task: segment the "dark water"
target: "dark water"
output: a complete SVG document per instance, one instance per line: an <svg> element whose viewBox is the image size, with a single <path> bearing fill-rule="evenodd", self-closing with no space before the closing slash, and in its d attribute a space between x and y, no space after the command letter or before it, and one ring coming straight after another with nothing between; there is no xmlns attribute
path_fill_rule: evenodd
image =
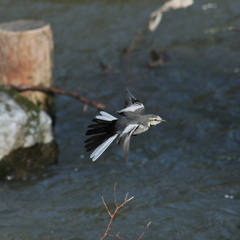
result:
<svg viewBox="0 0 240 240"><path fill-rule="evenodd" d="M145 27L149 14L161 5L164 1L76 1L51 0L33 1L1 0L0 9L0 22L23 18L41 19L52 24L55 41L55 86L73 92L80 86L82 96L105 104L109 112L113 114L123 106L124 87L128 86L132 91L145 105L148 113L156 113L169 122L159 125L147 132L132 139L128 164L122 163L122 150L115 143L93 164L84 150L84 132L98 111L90 106L84 113L82 103L68 97L56 96L57 121L55 128L55 134L60 150L59 164L43 171L31 179L21 182L8 181L0 184L0 239L8 240L23 239L45 240L68 239L100 239L106 228L109 217L103 205L101 197L114 209L113 186L117 182L117 197L119 202L123 201L127 192L135 198L127 204L123 210L126 215L119 215L114 222L112 234L116 234L121 231L120 236L126 239L138 239L148 221L152 222L143 239L160 239L235 240L240 239L240 69L240 33L228 31L228 27L233 26L240 28L240 2L236 0L221 0L212 2L201 0L187 9L173 11L164 15L161 25L154 34L145 34L138 49L128 56L123 56L120 52L132 42L137 32ZM169 60L165 65L151 70L145 66L150 60L150 49L167 52ZM102 75L98 65L99 60L111 65L110 73L106 76Z"/></svg>

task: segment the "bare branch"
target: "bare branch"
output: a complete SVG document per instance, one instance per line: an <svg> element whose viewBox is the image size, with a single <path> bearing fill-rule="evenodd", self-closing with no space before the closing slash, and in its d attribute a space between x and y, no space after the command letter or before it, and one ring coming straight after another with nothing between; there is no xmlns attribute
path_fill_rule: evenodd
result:
<svg viewBox="0 0 240 240"><path fill-rule="evenodd" d="M101 110L105 109L105 107L103 104L91 101L85 98L80 96L76 93L73 93L62 90L57 88L49 87L38 86L28 85L5 85L4 87L8 88L9 89L13 89L19 91L39 91L47 93L55 93L69 96L79 100L84 103L85 103L84 110L86 109L86 105L90 105L95 107Z"/></svg>
<svg viewBox="0 0 240 240"><path fill-rule="evenodd" d="M125 240L124 238L120 237L120 232L118 232L115 236L114 234L110 234L109 232L111 229L111 225L115 216L118 214L124 214L120 212L119 213L119 209L121 209L126 203L130 201L134 198L133 196L129 198L128 197L128 193L126 194L124 202L122 204L118 205L117 201L116 192L116 188L117 184L115 182L114 187L114 199L116 207L114 212L112 213L110 212L108 207L107 206L103 197L102 198L103 203L107 211L110 216L110 219L106 230L104 234L100 239L101 240L102 240L108 236L111 237L116 238L121 240ZM141 240L145 233L147 229L151 222L149 222L142 233L138 239L139 240Z"/></svg>
<svg viewBox="0 0 240 240"><path fill-rule="evenodd" d="M119 236L120 232L116 235L113 235L108 233L111 228L111 225L115 216L118 214L120 214L119 209L120 209L128 202L134 198L135 197L132 197L128 199L127 199L120 205L118 205L117 200L116 193L116 189L117 183L115 183L114 186L114 199L116 207L114 212L111 214L109 210L109 209L106 204L103 197L102 196L103 203L105 207L106 208L109 215L110 215L110 219L106 230L104 234L100 239L101 240L108 236L114 237L122 240L126 240L124 239Z"/></svg>

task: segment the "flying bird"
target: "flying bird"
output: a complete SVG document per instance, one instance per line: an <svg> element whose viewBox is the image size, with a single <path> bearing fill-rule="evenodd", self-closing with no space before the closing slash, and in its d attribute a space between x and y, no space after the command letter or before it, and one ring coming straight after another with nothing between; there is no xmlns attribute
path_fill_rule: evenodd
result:
<svg viewBox="0 0 240 240"><path fill-rule="evenodd" d="M124 160L127 161L131 136L135 136L148 130L152 126L154 126L166 120L164 120L160 117L154 114L150 114L144 115L145 108L143 104L132 95L128 89L126 89L125 100L125 105L123 109L115 112L121 116L118 118L115 117L106 112L102 111L93 120L94 124L88 126L89 129L86 133L87 136L91 136L85 141L85 145L86 151L93 151L90 156L93 161L97 160L113 141L117 138L117 144L122 146L124 153Z"/></svg>

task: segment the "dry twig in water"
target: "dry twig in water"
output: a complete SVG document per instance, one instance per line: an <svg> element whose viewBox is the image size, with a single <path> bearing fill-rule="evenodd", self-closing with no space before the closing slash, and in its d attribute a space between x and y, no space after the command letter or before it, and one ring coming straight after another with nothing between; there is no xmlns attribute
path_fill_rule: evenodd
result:
<svg viewBox="0 0 240 240"><path fill-rule="evenodd" d="M47 93L53 93L65 95L72 97L79 100L84 103L85 103L84 110L86 110L86 106L90 105L95 107L101 110L105 109L105 107L103 104L91 101L85 98L80 96L76 93L73 93L69 92L56 88L39 86L27 85L5 85L4 87L8 88L9 89L13 89L19 91L39 91Z"/></svg>
<svg viewBox="0 0 240 240"><path fill-rule="evenodd" d="M150 18L148 25L149 32L150 31L155 31L157 27L161 21L162 17L162 14L169 11L169 10L174 9L185 8L193 4L193 0L171 0L166 2L165 3L162 7L161 7L155 11L151 13Z"/></svg>
<svg viewBox="0 0 240 240"><path fill-rule="evenodd" d="M138 32L136 37L133 40L129 47L127 47L124 51L124 53L130 53L137 48L140 44L141 39L144 34L149 30L149 31L154 32L160 23L162 18L163 13L170 11L172 9L186 8L192 5L194 1L195 0L172 0L165 2L160 8L152 12L149 19L148 26L143 29L143 30Z"/></svg>
<svg viewBox="0 0 240 240"><path fill-rule="evenodd" d="M229 27L228 30L233 31L240 33L240 29L233 27Z"/></svg>
<svg viewBox="0 0 240 240"><path fill-rule="evenodd" d="M101 240L102 240L107 236L116 238L121 240L125 240L124 238L120 237L120 233L119 231L116 235L112 234L109 234L110 229L111 231L111 227L114 217L118 214L123 214L119 212L119 211L123 206L134 198L134 196L129 198L128 197L128 192L125 197L124 202L119 205L117 201L116 192L116 188L117 184L115 182L114 189L114 196L115 206L115 210L112 214L108 207L103 197L102 198L103 203L110 217L110 219L106 230L104 234L100 239ZM138 239L139 240L141 240L145 233L148 227L151 223L152 222L149 222L142 233Z"/></svg>

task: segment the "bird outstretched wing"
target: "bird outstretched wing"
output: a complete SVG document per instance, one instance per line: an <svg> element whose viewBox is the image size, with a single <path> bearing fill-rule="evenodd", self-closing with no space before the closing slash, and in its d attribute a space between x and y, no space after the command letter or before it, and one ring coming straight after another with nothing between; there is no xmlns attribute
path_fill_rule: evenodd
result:
<svg viewBox="0 0 240 240"><path fill-rule="evenodd" d="M126 163L127 159L127 158L129 150L130 140L131 136L132 136L139 126L141 124L131 124L127 126L124 130L119 137L118 142L117 140L117 144L122 146L124 153L124 160Z"/></svg>
<svg viewBox="0 0 240 240"><path fill-rule="evenodd" d="M127 112L132 112L140 114L143 114L145 108L143 104L131 94L127 87L126 89L125 100L125 104L123 109L119 111L117 111L117 114L124 115L126 111Z"/></svg>

